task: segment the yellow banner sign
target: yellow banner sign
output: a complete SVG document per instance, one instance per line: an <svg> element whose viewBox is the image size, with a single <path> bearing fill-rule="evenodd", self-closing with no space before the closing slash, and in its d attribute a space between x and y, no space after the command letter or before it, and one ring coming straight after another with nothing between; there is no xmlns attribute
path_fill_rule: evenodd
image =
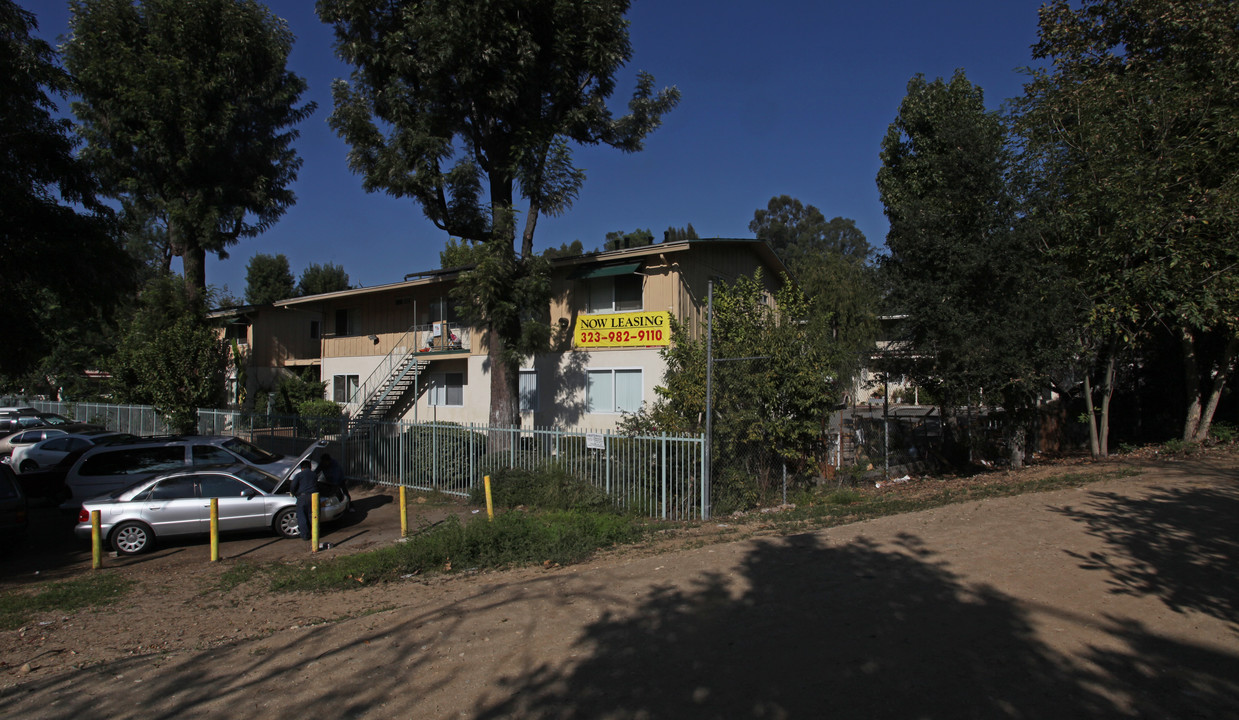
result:
<svg viewBox="0 0 1239 720"><path fill-rule="evenodd" d="M575 347L621 347L666 346L670 340L670 313L665 311L657 312L622 313L578 316L574 333Z"/></svg>

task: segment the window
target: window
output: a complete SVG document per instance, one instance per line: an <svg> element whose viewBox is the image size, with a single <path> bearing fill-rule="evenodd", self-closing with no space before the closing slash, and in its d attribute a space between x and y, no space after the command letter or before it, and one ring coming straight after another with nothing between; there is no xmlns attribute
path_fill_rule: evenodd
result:
<svg viewBox="0 0 1239 720"><path fill-rule="evenodd" d="M430 406L439 406L458 407L463 406L464 373L439 373L431 376L431 385L428 391Z"/></svg>
<svg viewBox="0 0 1239 720"><path fill-rule="evenodd" d="M456 303L445 297L440 297L431 301L429 309L429 319L431 323L439 321L445 321L449 323L457 323L459 320L456 310Z"/></svg>
<svg viewBox="0 0 1239 720"><path fill-rule="evenodd" d="M637 412L641 408L642 398L642 370L638 369L588 370L587 401L588 412L601 413Z"/></svg>
<svg viewBox="0 0 1239 720"><path fill-rule="evenodd" d="M70 443L71 440L76 440L76 438L60 437L47 440L41 447L42 450L52 452L71 452ZM89 445L88 441L86 444Z"/></svg>
<svg viewBox="0 0 1239 720"><path fill-rule="evenodd" d="M311 320L309 327L309 335L311 340L318 340L320 337L320 322L317 320Z"/></svg>
<svg viewBox="0 0 1239 720"><path fill-rule="evenodd" d="M185 462L185 450L182 445L147 448L141 448L104 452L88 458L82 465L78 473L83 476L95 476L137 474L179 469Z"/></svg>
<svg viewBox="0 0 1239 720"><path fill-rule="evenodd" d="M224 331L224 338L226 342L231 343L234 339L239 345L244 345L248 344L248 325L238 322L225 324Z"/></svg>
<svg viewBox="0 0 1239 720"><path fill-rule="evenodd" d="M181 476L164 480L155 485L150 491L148 499L152 501L157 500L170 500L192 498L196 497L195 485L193 476Z"/></svg>
<svg viewBox="0 0 1239 720"><path fill-rule="evenodd" d="M334 402L343 404L351 402L359 390L359 375L335 375L333 378L333 398Z"/></svg>
<svg viewBox="0 0 1239 720"><path fill-rule="evenodd" d="M201 497L208 498L244 497L248 495L256 495L253 488L229 476L214 474L202 474L197 476L199 480Z"/></svg>
<svg viewBox="0 0 1239 720"><path fill-rule="evenodd" d="M539 410L539 401L537 389L537 376L535 370L530 369L528 370L520 370L519 379L519 390L520 412L535 412Z"/></svg>
<svg viewBox="0 0 1239 720"><path fill-rule="evenodd" d="M360 332L356 322L355 311L348 309L340 309L335 311L335 336L346 336L360 334Z"/></svg>
<svg viewBox="0 0 1239 720"><path fill-rule="evenodd" d="M639 311L643 309L642 289L643 285L643 276L636 274L628 274L609 277L596 278L589 281L589 299L588 310L592 313Z"/></svg>
<svg viewBox="0 0 1239 720"><path fill-rule="evenodd" d="M236 458L226 451L219 447L210 445L194 445L192 448L192 464L196 466L200 465L231 464L236 462Z"/></svg>

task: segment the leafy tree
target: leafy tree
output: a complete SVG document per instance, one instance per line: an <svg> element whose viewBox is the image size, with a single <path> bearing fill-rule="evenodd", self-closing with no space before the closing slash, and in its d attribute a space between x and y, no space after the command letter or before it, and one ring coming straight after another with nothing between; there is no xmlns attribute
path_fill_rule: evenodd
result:
<svg viewBox="0 0 1239 720"><path fill-rule="evenodd" d="M349 278L342 265L310 263L303 271L298 281L297 288L297 294L302 296L341 291L350 289Z"/></svg>
<svg viewBox="0 0 1239 720"><path fill-rule="evenodd" d="M518 373L519 362L549 337L549 328L537 328L549 302L548 265L532 251L538 218L568 210L586 177L572 162L572 144L605 145L634 153L679 99L675 88L655 92L653 77L640 72L627 115L615 118L605 104L616 87L615 75L632 55L625 18L628 2L577 3L548 0L500 0L484 3L455 0L319 0L319 16L335 27L338 54L355 68L350 80L334 83L335 110L329 122L350 145L349 166L363 176L365 189L415 199L434 225L456 237L483 244L485 251L472 270L462 274L457 299L471 321L487 330L492 425L519 426ZM519 253L516 248L518 195L526 201Z"/></svg>
<svg viewBox="0 0 1239 720"><path fill-rule="evenodd" d="M878 283L869 261L872 251L865 237L852 220L840 217L827 221L818 208L785 195L772 197L765 209L757 209L749 228L759 239L769 244L784 261L805 293L814 299L814 311L829 329L835 342L848 348L855 359L851 374L858 370L861 356L871 350L877 330Z"/></svg>
<svg viewBox="0 0 1239 720"><path fill-rule="evenodd" d="M607 232L603 250L605 251L641 247L653 244L654 236L650 230L639 228L631 232L615 231Z"/></svg>
<svg viewBox="0 0 1239 720"><path fill-rule="evenodd" d="M0 95L0 235L0 256L5 264L0 273L0 293L5 299L4 342L0 342L0 375L19 376L37 368L45 378L49 372L62 379L81 372L58 337L66 327L101 329L123 295L133 286L132 267L122 248L110 213L96 201L96 180L74 156L69 122L55 117L54 95L64 96L70 78L57 65L52 47L30 34L36 27L35 16L7 0L0 0L0 69L5 85ZM48 354L55 351L59 357L49 362Z"/></svg>
<svg viewBox="0 0 1239 720"><path fill-rule="evenodd" d="M684 228L669 227L663 234L663 242L674 242L699 239L698 235L691 223Z"/></svg>
<svg viewBox="0 0 1239 720"><path fill-rule="evenodd" d="M882 263L891 310L903 318L897 327L898 352L888 354L885 367L908 375L942 401L942 413L953 430L955 407L976 402L1005 408L1010 454L1014 467L1023 461L1025 414L1048 382L1046 372L1059 358L1054 340L1061 333L1046 324L1056 320L1047 307L1039 281L1058 272L1047 267L1026 234L1014 232L1014 201L1007 182L1010 163L1005 126L998 115L985 109L981 90L959 71L948 81L915 76L882 143L882 166L876 179L890 224L887 240L889 255ZM958 443L947 449L962 450ZM964 460L962 451L953 459Z"/></svg>
<svg viewBox="0 0 1239 720"><path fill-rule="evenodd" d="M821 447L822 431L835 403L841 398L851 377L839 371L852 361L821 324L814 321L813 301L795 284L785 283L772 294L761 272L714 287L714 358L727 359L714 365L714 414L712 451L721 494L715 505L721 513L755 501L758 492L767 490L784 460L795 469L812 466L822 459L813 456ZM700 432L704 429L706 376L706 338L674 322L671 344L661 352L667 368L655 402L637 415L626 417L623 426L628 431ZM760 478L757 488L734 484L726 468L744 468L743 478Z"/></svg>
<svg viewBox="0 0 1239 720"><path fill-rule="evenodd" d="M192 432L196 425L198 408L220 407L225 398L225 371L230 350L205 316L206 298L200 295L189 297L184 288L186 281L176 275L165 275L150 282L142 292L134 313L122 326L121 340L110 362L112 394L121 402L153 405L177 432Z"/></svg>
<svg viewBox="0 0 1239 720"><path fill-rule="evenodd" d="M315 401L323 401L327 383L318 379L316 371L312 368L305 368L300 375L281 375L275 387L269 390L258 391L255 401L255 413L262 415L269 414L282 415L298 415L302 407ZM313 414L322 415L322 410L316 410Z"/></svg>
<svg viewBox="0 0 1239 720"><path fill-rule="evenodd" d="M288 259L284 254L272 255L258 253L253 256L247 266L245 300L250 305L263 305L272 303L278 300L296 296L296 290Z"/></svg>
<svg viewBox="0 0 1239 720"><path fill-rule="evenodd" d="M560 257L566 257L579 256L585 254L583 245L578 238L570 244L564 243L558 248L549 247L543 252L543 256L548 259Z"/></svg>
<svg viewBox="0 0 1239 720"><path fill-rule="evenodd" d="M1033 70L1016 112L1028 185L1029 211L1045 244L1071 269L1080 297L1087 298L1088 330L1102 347L1121 347L1156 328L1166 328L1179 340L1184 370L1183 441L1203 441L1235 365L1239 341L1239 216L1239 5L1221 0L1083 0L1078 6L1059 0L1042 7L1034 58L1050 61L1048 67ZM1113 375L1114 353L1107 354L1108 375Z"/></svg>
<svg viewBox="0 0 1239 720"><path fill-rule="evenodd" d="M440 254L441 267L445 269L470 267L475 265L479 262L480 247L463 239L458 241L453 238L449 238L444 249Z"/></svg>
<svg viewBox="0 0 1239 720"><path fill-rule="evenodd" d="M765 242L792 268L807 256L831 255L849 259L859 263L867 262L873 251L863 233L857 228L853 220L840 217L827 221L819 209L811 205L806 207L799 200L786 195L772 197L765 210L756 210L749 229Z"/></svg>
<svg viewBox="0 0 1239 720"><path fill-rule="evenodd" d="M119 200L133 223L157 223L172 253L182 259L188 292L195 294L205 291L205 256L209 251L223 258L240 237L254 237L272 225L296 199L289 188L301 163L291 145L298 133L292 127L312 113L315 104L297 105L306 82L285 69L293 39L285 24L254 0L72 0L71 39L66 46L66 61L81 100L72 104L87 144L82 156L98 171L106 194Z"/></svg>

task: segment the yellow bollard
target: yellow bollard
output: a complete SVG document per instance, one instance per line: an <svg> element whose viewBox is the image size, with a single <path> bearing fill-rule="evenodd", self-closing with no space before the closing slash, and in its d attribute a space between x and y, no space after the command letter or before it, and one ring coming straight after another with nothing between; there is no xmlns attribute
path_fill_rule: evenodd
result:
<svg viewBox="0 0 1239 720"><path fill-rule="evenodd" d="M219 558L219 541L218 543L219 524L218 498L210 498L210 558L211 562L218 562Z"/></svg>
<svg viewBox="0 0 1239 720"><path fill-rule="evenodd" d="M399 488L400 520L401 532L401 538L408 536L408 522L407 499L406 487L402 485Z"/></svg>
<svg viewBox="0 0 1239 720"><path fill-rule="evenodd" d="M99 510L92 510L90 514L92 529L92 569L101 569L102 565L102 547L101 522L101 515Z"/></svg>
<svg viewBox="0 0 1239 720"><path fill-rule="evenodd" d="M315 553L318 552L319 540L319 493L316 492L312 494L311 541L311 551Z"/></svg>
<svg viewBox="0 0 1239 720"><path fill-rule="evenodd" d="M491 485L489 474L484 477L484 485L488 519L492 522L494 517L492 500Z"/></svg>

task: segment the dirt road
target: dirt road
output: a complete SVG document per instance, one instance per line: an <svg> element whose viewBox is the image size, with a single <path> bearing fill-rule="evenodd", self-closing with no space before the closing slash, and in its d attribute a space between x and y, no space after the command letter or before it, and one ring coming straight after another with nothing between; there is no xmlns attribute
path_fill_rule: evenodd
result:
<svg viewBox="0 0 1239 720"><path fill-rule="evenodd" d="M1051 718L1084 717L1239 718L1239 462L1232 456L1219 460L1150 466L1143 475L1069 490L967 503L805 534L708 543L663 554L619 551L579 566L436 578L323 595L267 595L251 583L226 590L216 584L226 568L180 567L144 578L144 594L125 606L64 618L3 635L0 717L27 718L319 717L340 718L552 717L557 718Z"/></svg>

